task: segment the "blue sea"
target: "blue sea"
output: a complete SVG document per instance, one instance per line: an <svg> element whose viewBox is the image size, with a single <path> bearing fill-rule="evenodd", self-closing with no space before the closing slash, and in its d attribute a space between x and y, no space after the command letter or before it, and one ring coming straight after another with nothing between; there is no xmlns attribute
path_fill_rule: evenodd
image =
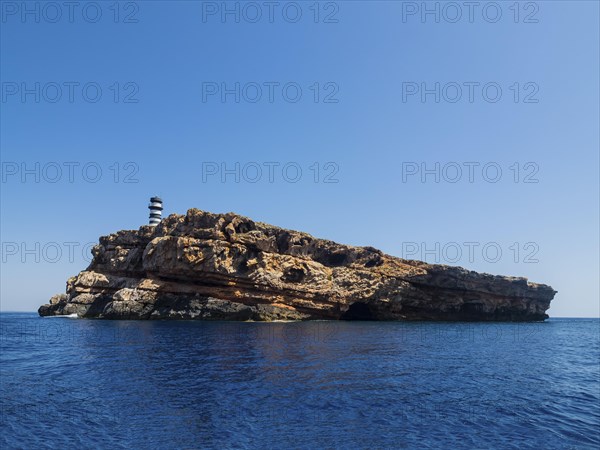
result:
<svg viewBox="0 0 600 450"><path fill-rule="evenodd" d="M422 323L344 322L254 323L174 321L109 321L38 317L32 313L1 313L1 405L0 448L145 448L283 449L294 448L343 449L434 448L525 448L556 449L599 448L600 442L600 321L596 319L551 319L543 323Z"/></svg>

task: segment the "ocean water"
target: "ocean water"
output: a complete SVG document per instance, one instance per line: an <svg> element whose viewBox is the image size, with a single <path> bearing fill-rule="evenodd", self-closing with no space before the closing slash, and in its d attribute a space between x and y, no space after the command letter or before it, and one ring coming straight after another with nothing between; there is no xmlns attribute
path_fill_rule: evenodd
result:
<svg viewBox="0 0 600 450"><path fill-rule="evenodd" d="M39 317L35 314L1 313L1 403L0 448L22 448L274 448L374 449L401 448L541 448L545 449L596 448L600 445L600 321L595 319L551 319L544 323L403 323L345 322L261 323L145 321L105 321Z"/></svg>

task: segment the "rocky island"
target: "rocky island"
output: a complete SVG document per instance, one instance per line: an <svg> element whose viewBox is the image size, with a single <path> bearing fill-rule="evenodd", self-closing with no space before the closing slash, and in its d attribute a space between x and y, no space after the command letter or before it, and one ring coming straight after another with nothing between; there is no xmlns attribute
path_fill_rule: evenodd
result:
<svg viewBox="0 0 600 450"><path fill-rule="evenodd" d="M122 319L179 319L259 321L288 320L391 320L540 321L547 318L546 312L556 292L550 286L530 282L525 278L482 274L457 267L431 264L389 256L372 247L355 247L315 238L308 234L264 224L233 213L216 214L190 208L186 215L171 214L154 226L141 226L139 230L121 231L102 237L92 251L93 259L88 268L67 281L66 294L57 294L37 310L41 316L76 314L85 318Z"/></svg>

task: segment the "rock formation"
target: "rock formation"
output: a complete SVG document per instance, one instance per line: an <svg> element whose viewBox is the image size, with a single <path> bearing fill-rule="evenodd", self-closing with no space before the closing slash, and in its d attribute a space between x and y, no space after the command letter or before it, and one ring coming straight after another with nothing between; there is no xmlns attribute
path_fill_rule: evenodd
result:
<svg viewBox="0 0 600 450"><path fill-rule="evenodd" d="M392 257L370 247L355 247L315 238L308 234L267 225L233 213L217 214L191 209L184 215L169 215L157 227L143 226L138 230L122 231L103 237L93 249L93 260L87 269L67 281L66 294L56 295L38 311L41 316L73 314L88 318L133 319L254 320L258 321L328 319L371 320L443 320L532 321L544 320L555 291L550 286L528 282L526 278L495 276L444 265L435 265Z"/></svg>

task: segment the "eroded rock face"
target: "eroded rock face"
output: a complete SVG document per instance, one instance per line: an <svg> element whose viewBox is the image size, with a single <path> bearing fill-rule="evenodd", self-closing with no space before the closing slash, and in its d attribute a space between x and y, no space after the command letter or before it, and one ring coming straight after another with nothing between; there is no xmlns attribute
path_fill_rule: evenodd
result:
<svg viewBox="0 0 600 450"><path fill-rule="evenodd" d="M86 270L68 280L66 294L57 295L38 309L41 316L77 313L81 317L116 319L286 320L332 319L379 320L454 320L519 321L544 320L555 291L547 285L531 283L526 279L482 274L460 268L395 258L370 247L353 247L315 238L307 234L260 223L232 213L215 214L192 209L185 215L170 215L156 227L142 226L139 230L123 231L102 237L92 251L94 258Z"/></svg>

